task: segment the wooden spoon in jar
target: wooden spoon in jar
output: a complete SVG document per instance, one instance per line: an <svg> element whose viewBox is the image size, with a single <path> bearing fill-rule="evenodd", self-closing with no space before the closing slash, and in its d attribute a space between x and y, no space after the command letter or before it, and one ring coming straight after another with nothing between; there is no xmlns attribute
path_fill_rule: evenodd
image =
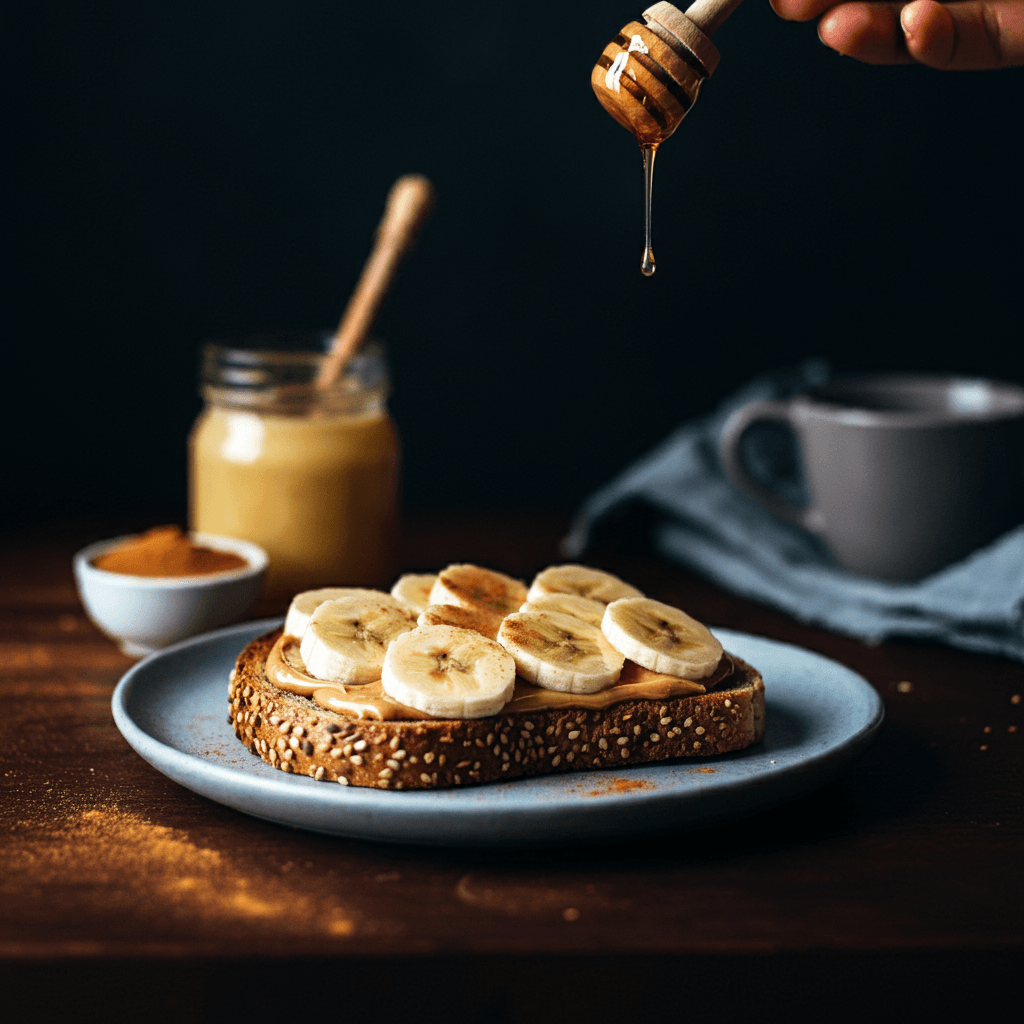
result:
<svg viewBox="0 0 1024 1024"><path fill-rule="evenodd" d="M390 191L383 216L375 236L374 246L339 324L330 352L320 367L315 386L321 390L334 384L351 358L366 340L401 261L409 251L419 229L433 206L434 190L428 179L419 175L405 175L397 180Z"/></svg>

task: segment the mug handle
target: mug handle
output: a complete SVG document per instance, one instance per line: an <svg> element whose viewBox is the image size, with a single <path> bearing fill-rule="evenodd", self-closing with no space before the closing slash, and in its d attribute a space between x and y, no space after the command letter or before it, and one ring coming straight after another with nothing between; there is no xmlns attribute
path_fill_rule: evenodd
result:
<svg viewBox="0 0 1024 1024"><path fill-rule="evenodd" d="M802 507L784 500L749 474L742 458L740 444L743 434L755 423L764 421L778 423L793 428L789 404L783 401L765 400L751 403L742 407L731 414L726 421L719 439L719 451L723 468L728 479L734 486L749 497L757 501L778 517L805 529L814 529L818 517L810 506Z"/></svg>

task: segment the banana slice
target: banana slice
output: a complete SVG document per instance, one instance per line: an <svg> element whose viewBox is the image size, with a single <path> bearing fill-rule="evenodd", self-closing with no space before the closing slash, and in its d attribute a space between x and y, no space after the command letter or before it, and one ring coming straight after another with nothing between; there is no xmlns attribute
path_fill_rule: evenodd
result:
<svg viewBox="0 0 1024 1024"><path fill-rule="evenodd" d="M536 575L528 592L527 601L533 603L544 594L557 593L573 594L601 602L606 605L615 600L630 597L642 597L643 593L612 574L604 571L574 564L564 564L549 567Z"/></svg>
<svg viewBox="0 0 1024 1024"><path fill-rule="evenodd" d="M572 616L557 612L527 611L514 613L505 617L498 632L498 641L514 658L518 674L528 681L546 689L571 693L595 693L617 682L625 658L607 640L600 629Z"/></svg>
<svg viewBox="0 0 1024 1024"><path fill-rule="evenodd" d="M418 617L417 622L419 626L436 625L446 625L473 630L492 640L496 639L497 633L503 619L503 615L478 609L467 608L457 605L429 605Z"/></svg>
<svg viewBox="0 0 1024 1024"><path fill-rule="evenodd" d="M405 574L398 579L391 589L391 595L412 610L414 614L419 615L429 606L431 589L437 578L437 574Z"/></svg>
<svg viewBox="0 0 1024 1024"><path fill-rule="evenodd" d="M500 572L466 564L453 564L441 571L430 592L430 604L451 604L483 610L503 616L518 609L527 600L527 589L523 583Z"/></svg>
<svg viewBox="0 0 1024 1024"><path fill-rule="evenodd" d="M284 633L300 639L309 623L310 617L316 608L325 601L349 597L366 597L383 598L391 602L391 596L382 591L363 588L341 588L333 587L313 590L300 593L292 599L284 625Z"/></svg>
<svg viewBox="0 0 1024 1024"><path fill-rule="evenodd" d="M381 598L370 596L350 596L323 602L313 612L300 641L300 655L308 673L322 680L343 683L358 683L371 682L381 678L381 670L388 645L398 636L415 628L415 619L388 594Z"/></svg>
<svg viewBox="0 0 1024 1024"><path fill-rule="evenodd" d="M515 683L515 661L500 645L474 631L446 625L427 625L404 633L391 643L384 658L381 677L384 691L393 700L439 718L480 718L498 713L511 698Z"/></svg>
<svg viewBox="0 0 1024 1024"><path fill-rule="evenodd" d="M602 623L602 631L614 647L632 661L652 671L692 680L705 678L714 672L722 656L723 650L719 642L704 625L677 608L646 598L625 598L608 604Z"/></svg>
<svg viewBox="0 0 1024 1024"><path fill-rule="evenodd" d="M519 610L524 612L533 610L538 611L552 611L567 614L598 627L601 625L606 605L600 601L574 594L564 593L539 594L535 599L529 600Z"/></svg>

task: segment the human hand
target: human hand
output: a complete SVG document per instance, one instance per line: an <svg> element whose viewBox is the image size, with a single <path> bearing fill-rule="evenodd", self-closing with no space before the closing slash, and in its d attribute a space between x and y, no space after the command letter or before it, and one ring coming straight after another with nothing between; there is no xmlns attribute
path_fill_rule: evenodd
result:
<svg viewBox="0 0 1024 1024"><path fill-rule="evenodd" d="M934 0L915 0L905 5L898 2L842 2L837 5L833 0L770 0L775 12L786 20L806 21L820 16L818 34L822 42L842 54L870 64L922 63L934 68L947 70L992 69L1024 64L1024 0L967 0L963 2L939 3Z"/></svg>

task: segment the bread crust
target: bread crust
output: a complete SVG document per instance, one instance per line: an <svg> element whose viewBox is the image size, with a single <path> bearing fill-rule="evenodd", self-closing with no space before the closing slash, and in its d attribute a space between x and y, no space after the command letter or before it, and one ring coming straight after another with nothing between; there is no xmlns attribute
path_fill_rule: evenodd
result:
<svg viewBox="0 0 1024 1024"><path fill-rule="evenodd" d="M383 721L353 718L325 709L308 698L279 689L265 676L266 659L281 630L275 630L252 641L239 655L229 686L230 721L239 740L267 763L286 772L354 786L413 790L456 787L548 774L617 767L683 757L707 757L742 749L763 739L765 711L763 681L756 669L734 656L735 674L709 693L661 700L631 699L602 710L563 708L505 713L480 719Z"/></svg>

